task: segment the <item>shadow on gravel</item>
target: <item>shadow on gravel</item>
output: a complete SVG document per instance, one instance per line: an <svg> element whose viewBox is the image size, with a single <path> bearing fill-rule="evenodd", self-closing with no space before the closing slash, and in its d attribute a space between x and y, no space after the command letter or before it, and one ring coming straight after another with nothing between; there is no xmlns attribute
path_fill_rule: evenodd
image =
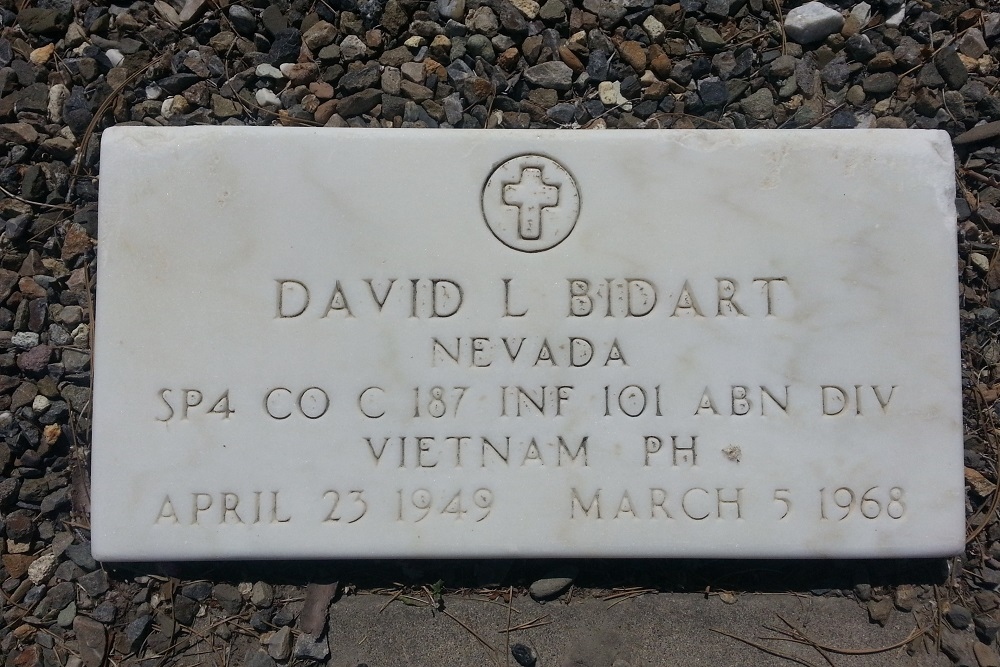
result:
<svg viewBox="0 0 1000 667"><path fill-rule="evenodd" d="M852 590L856 585L887 586L902 584L942 584L948 576L948 561L943 559L828 560L630 559L452 560L434 560L314 561L266 561L104 564L116 578L144 575L170 576L185 581L206 579L215 582L265 581L274 585L300 585L338 582L362 589L398 588L400 584L417 587L443 580L445 589L525 588L537 579L556 576L570 576L577 587L595 589L638 587L667 592L743 591L748 592L808 592L819 595Z"/></svg>

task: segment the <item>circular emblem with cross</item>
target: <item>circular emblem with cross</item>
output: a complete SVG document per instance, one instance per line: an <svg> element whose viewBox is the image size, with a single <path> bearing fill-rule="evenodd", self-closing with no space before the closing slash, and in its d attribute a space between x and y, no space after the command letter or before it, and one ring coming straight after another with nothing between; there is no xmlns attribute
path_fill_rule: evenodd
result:
<svg viewBox="0 0 1000 667"><path fill-rule="evenodd" d="M483 189L482 208L487 225L499 241L512 248L524 252L537 252L549 249L564 241L575 226L580 210L580 194L574 179L561 164L547 157L529 154L515 157L503 162L492 172Z"/></svg>

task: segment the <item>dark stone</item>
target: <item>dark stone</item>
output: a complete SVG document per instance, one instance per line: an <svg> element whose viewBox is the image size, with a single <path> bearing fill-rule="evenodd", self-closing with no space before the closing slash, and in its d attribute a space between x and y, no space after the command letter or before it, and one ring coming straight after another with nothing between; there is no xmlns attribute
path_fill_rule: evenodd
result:
<svg viewBox="0 0 1000 667"><path fill-rule="evenodd" d="M361 91L368 88L376 87L380 78L379 65L373 64L360 69L349 71L340 78L339 85L346 93L353 93Z"/></svg>
<svg viewBox="0 0 1000 667"><path fill-rule="evenodd" d="M142 644L151 627L153 617L149 614L145 614L138 617L126 626L124 634L126 652L136 653L142 645Z"/></svg>
<svg viewBox="0 0 1000 667"><path fill-rule="evenodd" d="M944 615L951 625L958 630L962 630L969 627L973 622L973 618L969 609L961 605L953 604Z"/></svg>
<svg viewBox="0 0 1000 667"><path fill-rule="evenodd" d="M206 581L196 581L181 588L181 595L202 602L208 599L208 596L212 594L212 584Z"/></svg>
<svg viewBox="0 0 1000 667"><path fill-rule="evenodd" d="M199 607L198 602L184 595L179 594L174 597L173 611L176 621L182 625L189 626L193 623Z"/></svg>
<svg viewBox="0 0 1000 667"><path fill-rule="evenodd" d="M853 60L863 63L867 62L873 58L877 53L877 49L866 34L861 33L857 33L848 38L845 44L845 49L849 57Z"/></svg>
<svg viewBox="0 0 1000 667"><path fill-rule="evenodd" d="M265 30L273 37L278 35L281 32L289 28L288 20L281 12L280 7L274 3L269 3L261 15L261 21Z"/></svg>
<svg viewBox="0 0 1000 667"><path fill-rule="evenodd" d="M32 34L56 34L64 31L70 18L68 14L58 9L29 7L18 12L17 17L18 26L26 32Z"/></svg>
<svg viewBox="0 0 1000 667"><path fill-rule="evenodd" d="M79 578L78 583L90 597L95 598L105 593L109 588L109 580L106 572L102 569L98 569Z"/></svg>
<svg viewBox="0 0 1000 667"><path fill-rule="evenodd" d="M48 592L45 597L35 610L35 614L43 618L47 616L53 617L76 599L75 587L72 583L64 581L52 587Z"/></svg>
<svg viewBox="0 0 1000 667"><path fill-rule="evenodd" d="M22 510L18 510L7 515L4 521L5 532L7 537L15 541L26 541L32 539L35 533L35 527L30 515Z"/></svg>
<svg viewBox="0 0 1000 667"><path fill-rule="evenodd" d="M948 47L938 51L933 60L935 66L940 75L949 88L958 90L968 81L969 74L965 66L954 47Z"/></svg>
<svg viewBox="0 0 1000 667"><path fill-rule="evenodd" d="M977 615L974 620L976 634L982 642L988 645L993 644L997 638L998 630L1000 630L1000 622L987 615Z"/></svg>
<svg viewBox="0 0 1000 667"><path fill-rule="evenodd" d="M706 109L717 109L723 107L727 103L729 98L728 91L724 82L716 80L717 81L700 81L698 87L698 93L700 98Z"/></svg>
<svg viewBox="0 0 1000 667"><path fill-rule="evenodd" d="M229 6L228 15L234 29L241 35L245 37L252 37L256 31L256 19L252 13L243 6L234 4Z"/></svg>
<svg viewBox="0 0 1000 667"><path fill-rule="evenodd" d="M15 478L7 477L0 480L0 509L5 510L12 506L17 499L19 490L21 483L21 478Z"/></svg>
<svg viewBox="0 0 1000 667"><path fill-rule="evenodd" d="M242 596L236 587L228 584L218 584L212 588L212 596L227 613L234 614L238 613L242 607L243 603Z"/></svg>
<svg viewBox="0 0 1000 667"><path fill-rule="evenodd" d="M97 605L94 609L91 614L94 619L104 623L113 623L117 613L117 610L114 604L109 601L104 601Z"/></svg>
<svg viewBox="0 0 1000 667"><path fill-rule="evenodd" d="M68 558L84 570L89 571L97 570L98 565L92 556L89 543L75 543L67 547L64 553Z"/></svg>
<svg viewBox="0 0 1000 667"><path fill-rule="evenodd" d="M40 505L40 510L42 514L49 514L67 508L70 504L69 492L68 487L62 487L45 496Z"/></svg>
<svg viewBox="0 0 1000 667"><path fill-rule="evenodd" d="M830 128L835 129L854 129L858 124L858 120L854 114L848 109L844 108L839 110L834 113L830 120Z"/></svg>
<svg viewBox="0 0 1000 667"><path fill-rule="evenodd" d="M535 667L537 660L537 656L534 650L524 644L516 643L511 646L511 653L516 663L522 667Z"/></svg>
<svg viewBox="0 0 1000 667"><path fill-rule="evenodd" d="M547 110L546 114L548 118L557 123L565 125L573 122L577 111L576 105L569 103L560 103Z"/></svg>
<svg viewBox="0 0 1000 667"><path fill-rule="evenodd" d="M862 87L865 93L879 97L883 97L891 94L895 91L898 84L898 79L897 75L891 72L882 72L868 75L862 82Z"/></svg>
<svg viewBox="0 0 1000 667"><path fill-rule="evenodd" d="M167 93L171 95L179 94L201 80L200 76L189 73L178 73L166 77L157 81L157 85Z"/></svg>
<svg viewBox="0 0 1000 667"><path fill-rule="evenodd" d="M267 653L259 649L246 658L245 665L247 667L275 667L276 663Z"/></svg>
<svg viewBox="0 0 1000 667"><path fill-rule="evenodd" d="M848 80L850 75L850 69L845 59L841 57L833 60L824 67L820 72L822 81L833 89L842 89Z"/></svg>
<svg viewBox="0 0 1000 667"><path fill-rule="evenodd" d="M275 36L268 53L268 58L269 62L275 65L290 62L294 62L297 60L301 45L301 34L299 30L295 29L280 30Z"/></svg>
<svg viewBox="0 0 1000 667"><path fill-rule="evenodd" d="M367 113L381 102L382 92L378 89L374 88L370 88L343 98L338 102L337 111L342 117L347 118Z"/></svg>

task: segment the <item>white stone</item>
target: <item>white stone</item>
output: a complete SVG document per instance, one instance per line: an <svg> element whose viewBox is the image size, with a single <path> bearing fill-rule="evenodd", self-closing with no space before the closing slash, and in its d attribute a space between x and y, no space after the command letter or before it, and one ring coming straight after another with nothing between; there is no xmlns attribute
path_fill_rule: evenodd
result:
<svg viewBox="0 0 1000 667"><path fill-rule="evenodd" d="M55 571L57 562L57 557L52 553L46 553L35 560L30 564L27 571L27 575L31 582L38 585L48 581Z"/></svg>
<svg viewBox="0 0 1000 667"><path fill-rule="evenodd" d="M540 7L539 3L534 0L511 0L511 2L527 19L532 20L537 17Z"/></svg>
<svg viewBox="0 0 1000 667"><path fill-rule="evenodd" d="M32 409L37 413L41 413L45 411L49 407L51 403L49 399L41 394L37 394L34 398L32 402Z"/></svg>
<svg viewBox="0 0 1000 667"><path fill-rule="evenodd" d="M115 49L109 49L105 51L105 55L111 63L113 67L118 67L124 62L125 58L123 54L119 50Z"/></svg>
<svg viewBox="0 0 1000 667"><path fill-rule="evenodd" d="M279 68L277 68L270 64L266 63L261 63L256 67L255 72L258 77L263 77L278 80L284 78L284 75Z"/></svg>
<svg viewBox="0 0 1000 667"><path fill-rule="evenodd" d="M866 26L871 16L871 12L872 8L870 4L866 2L860 2L851 9L851 14L862 28Z"/></svg>
<svg viewBox="0 0 1000 667"><path fill-rule="evenodd" d="M55 123L62 123L62 109L63 105L70 95L69 89L63 84L58 83L51 86L49 92L47 108L48 118Z"/></svg>
<svg viewBox="0 0 1000 667"><path fill-rule="evenodd" d="M598 84L598 93L600 101L606 105L617 105L626 103L628 100L622 96L620 89L620 82L616 81L612 82L608 81L603 81Z"/></svg>
<svg viewBox="0 0 1000 667"><path fill-rule="evenodd" d="M657 19L654 16L650 15L643 21L642 25L652 42L658 42L662 40L666 32L665 26Z"/></svg>
<svg viewBox="0 0 1000 667"><path fill-rule="evenodd" d="M100 560L346 557L863 557L942 556L961 552L964 541L963 454L952 151L947 133L933 131L620 131L608 132L114 127L103 134L92 458L93 554Z"/></svg>
<svg viewBox="0 0 1000 667"><path fill-rule="evenodd" d="M828 7L821 2L814 0L789 11L785 16L784 27L787 37L800 44L807 44L823 40L829 35L840 30L844 22L843 16L835 10Z"/></svg>
<svg viewBox="0 0 1000 667"><path fill-rule="evenodd" d="M13 334L11 340L11 344L22 349L28 349L36 346L40 343L40 338L39 334L34 332L21 331Z"/></svg>
<svg viewBox="0 0 1000 667"><path fill-rule="evenodd" d="M465 13L465 0L437 0L439 14L443 17L459 21L463 20Z"/></svg>
<svg viewBox="0 0 1000 667"><path fill-rule="evenodd" d="M904 3L891 15L886 19L885 24L888 27L897 28L901 26L905 18L906 10L906 4Z"/></svg>
<svg viewBox="0 0 1000 667"><path fill-rule="evenodd" d="M258 105L265 109L274 110L281 108L281 102L279 97L272 91L262 87L255 92L255 99Z"/></svg>

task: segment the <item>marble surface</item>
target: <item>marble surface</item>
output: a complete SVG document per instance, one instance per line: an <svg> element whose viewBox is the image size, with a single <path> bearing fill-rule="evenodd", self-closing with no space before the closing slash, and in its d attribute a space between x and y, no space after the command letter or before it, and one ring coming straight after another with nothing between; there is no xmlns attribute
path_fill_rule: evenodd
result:
<svg viewBox="0 0 1000 667"><path fill-rule="evenodd" d="M116 127L102 140L92 488L93 553L100 560L338 557L593 556L838 557L940 556L961 551L964 513L953 163L946 133L915 131L381 131L312 129Z"/></svg>

